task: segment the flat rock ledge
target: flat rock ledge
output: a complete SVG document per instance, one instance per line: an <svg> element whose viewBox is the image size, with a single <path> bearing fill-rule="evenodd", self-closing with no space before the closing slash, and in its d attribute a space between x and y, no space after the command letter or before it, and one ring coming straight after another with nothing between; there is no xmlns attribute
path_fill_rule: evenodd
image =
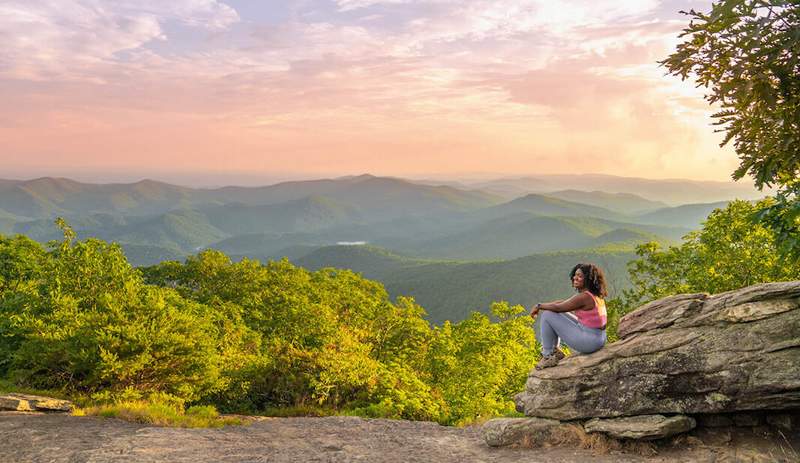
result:
<svg viewBox="0 0 800 463"><path fill-rule="evenodd" d="M800 281L760 284L716 295L694 294L673 296L652 302L623 317L618 325L619 340L592 354L568 357L555 367L530 372L524 391L514 397L518 410L528 416L568 421L647 415L689 415L763 411L800 410Z"/></svg>
<svg viewBox="0 0 800 463"><path fill-rule="evenodd" d="M518 445L529 447L540 447L550 439L552 432L563 425L560 421L540 418L498 418L487 421L482 427L481 432L484 440L489 447L500 447Z"/></svg>
<svg viewBox="0 0 800 463"><path fill-rule="evenodd" d="M696 421L691 417L683 415L670 416L658 415L643 415L639 416L607 419L595 418L584 423L584 431L589 432L601 432L618 439L652 440L664 438L689 431L696 427Z"/></svg>
<svg viewBox="0 0 800 463"><path fill-rule="evenodd" d="M65 412L70 412L74 406L70 401L42 396L23 394L12 393L10 394L0 395L0 410L23 411Z"/></svg>
<svg viewBox="0 0 800 463"><path fill-rule="evenodd" d="M555 420L532 417L528 418L499 418L488 421L481 427L481 434L486 444L491 447L519 446L533 448L556 444L562 436L572 433L565 428L578 426L588 433L602 433L617 439L640 440L654 440L666 438L692 430L697 426L694 418L682 415L671 416L655 415L640 416L606 419L595 418L584 422L563 422Z"/></svg>
<svg viewBox="0 0 800 463"><path fill-rule="evenodd" d="M800 281L760 284L716 295L688 294L672 296L649 303L621 318L618 330L619 340L592 354L568 357L553 368L530 371L524 391L514 396L517 409L529 418L491 420L484 425L483 436L489 447L521 444L533 447L545 442L560 426L582 426L585 433L601 432L617 439L656 440L692 430L698 425L702 429L723 426L754 427L766 424L775 428L788 430L797 427L800 414Z"/></svg>

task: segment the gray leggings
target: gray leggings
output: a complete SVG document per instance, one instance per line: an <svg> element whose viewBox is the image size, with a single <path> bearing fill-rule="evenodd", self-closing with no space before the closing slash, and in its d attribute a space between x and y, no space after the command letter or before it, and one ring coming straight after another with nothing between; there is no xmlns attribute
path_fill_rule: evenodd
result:
<svg viewBox="0 0 800 463"><path fill-rule="evenodd" d="M574 315L567 313L560 313L543 310L538 313L534 328L537 338L542 346L542 355L551 355L562 340L573 350L586 354L594 352L603 347L606 341L606 330L589 328L579 322Z"/></svg>

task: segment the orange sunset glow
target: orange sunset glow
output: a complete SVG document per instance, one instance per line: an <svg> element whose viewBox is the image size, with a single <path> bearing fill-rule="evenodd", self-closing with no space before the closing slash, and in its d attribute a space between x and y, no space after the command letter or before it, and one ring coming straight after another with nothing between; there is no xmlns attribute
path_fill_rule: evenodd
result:
<svg viewBox="0 0 800 463"><path fill-rule="evenodd" d="M53 175L106 179L175 178L175 173L223 176L227 179L313 177L369 172L377 175L434 176L501 174L603 173L626 176L727 180L738 163L732 149L719 147L722 136L714 132L708 115L713 112L692 83L669 77L658 63L672 51L687 20L678 10L708 8L709 1L581 0L558 2L539 0L318 0L254 1L245 0L107 1L103 0L11 1L0 3L0 126L2 177Z"/></svg>

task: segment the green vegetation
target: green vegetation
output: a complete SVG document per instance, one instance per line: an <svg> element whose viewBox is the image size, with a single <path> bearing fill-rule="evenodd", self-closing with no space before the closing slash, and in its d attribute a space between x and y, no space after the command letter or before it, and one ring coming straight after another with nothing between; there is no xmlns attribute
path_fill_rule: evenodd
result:
<svg viewBox="0 0 800 463"><path fill-rule="evenodd" d="M743 201L733 201L724 209L718 209L710 214L701 230L687 235L683 244L663 249L656 242L643 245L636 250L640 258L630 264L630 272L633 288L625 292L623 313L646 302L674 294L704 292L714 294L764 282L795 280L800 272L800 264L791 261L776 242L773 234L763 226L753 224L750 219L755 211L770 205L771 198L755 204Z"/></svg>
<svg viewBox="0 0 800 463"><path fill-rule="evenodd" d="M489 315L492 302L503 300L528 307L537 302L561 299L572 291L567 272L577 263L583 261L594 262L605 270L610 280L612 294L621 294L622 290L631 287L627 278L626 264L636 257L630 244L623 249L571 251L538 254L513 260L474 262L442 261L416 259L400 256L384 249L368 246L335 246L322 248L294 261L300 266L313 270L329 267L346 268L383 283L391 296L410 295L428 311L428 317L433 323L440 324L446 320L458 321L467 319L474 310Z"/></svg>
<svg viewBox="0 0 800 463"><path fill-rule="evenodd" d="M129 266L120 246L93 239L79 242L67 224L60 222L65 238L46 247L22 236L0 239L0 376L15 387L57 391L82 400L88 413L185 426L216 425L215 411L256 413L281 408L292 410L309 409L372 416L433 420L448 424L459 424L513 411L512 394L521 389L537 354L529 317L523 307L500 303L492 306L492 319L476 312L463 321L432 328L424 318L425 311L409 297L392 302L382 286L345 270L324 269L312 273L282 260L264 265L248 260L234 263L222 253L209 250L187 259L185 263L169 262L142 271Z"/></svg>
<svg viewBox="0 0 800 463"><path fill-rule="evenodd" d="M609 301L609 338L613 341L620 316L641 302L680 292L719 292L759 282L795 278L799 271L765 227L752 227L749 216L773 200L755 204L738 200L710 214L702 230L688 234L683 244L663 249L656 243L639 246L640 259L630 265L632 288L618 279L632 252L580 251L536 255L509 261L483 262L444 262L404 258L380 249L358 246L327 247L308 255L326 266L311 272L285 260L263 264L246 259L236 263L219 251L207 250L179 262L165 262L143 270L130 266L120 246L95 239L77 240L71 228L59 220L64 238L45 247L25 236L0 237L0 378L9 389L54 391L80 400L84 413L180 426L218 426L226 423L216 413L337 414L424 420L457 425L513 413L512 396L522 388L538 352L526 306L536 301L561 298L570 291L565 272L576 262L590 260L608 272L612 291L623 296ZM597 236L603 247L650 237L639 230L613 228ZM366 266L364 272L381 276L388 288L348 270L330 268L337 259ZM431 326L421 305L407 295L412 291L442 308L433 318L440 324ZM595 219L569 218L575 226L592 226Z"/></svg>
<svg viewBox="0 0 800 463"><path fill-rule="evenodd" d="M800 262L800 77L800 3L786 0L723 0L714 3L708 13L688 11L691 21L681 36L687 38L663 63L672 74L684 78L695 75L698 85L707 88L706 100L711 104L718 104L722 110L713 115L725 136L722 146L732 141L741 163L733 174L734 179L741 179L748 173L754 180L757 188L776 185L780 188L774 202L764 206L753 216L774 232L781 251Z"/></svg>
<svg viewBox="0 0 800 463"><path fill-rule="evenodd" d="M213 406L192 406L185 410L181 407L176 407L171 404L154 401L139 401L125 401L91 406L84 408L76 408L73 412L73 416L99 416L109 418L119 418L129 421L160 426L192 428L217 428L229 425L243 425L243 419L232 417L221 417Z"/></svg>

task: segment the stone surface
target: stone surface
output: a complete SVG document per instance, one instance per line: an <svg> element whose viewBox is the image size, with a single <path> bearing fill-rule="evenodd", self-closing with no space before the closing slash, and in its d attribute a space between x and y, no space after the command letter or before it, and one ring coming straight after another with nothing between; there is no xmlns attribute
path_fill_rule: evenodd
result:
<svg viewBox="0 0 800 463"><path fill-rule="evenodd" d="M800 281L762 284L712 296L697 294L675 296L652 302L623 317L619 327L620 340L593 354L566 358L557 367L531 371L524 391L515 397L517 409L529 416L565 420L657 414L701 414L759 410L800 409Z"/></svg>
<svg viewBox="0 0 800 463"><path fill-rule="evenodd" d="M700 427L708 428L723 427L729 427L734 426L733 420L729 415L723 414L703 414L695 417Z"/></svg>
<svg viewBox="0 0 800 463"><path fill-rule="evenodd" d="M660 415L644 415L640 416L605 419L596 418L588 421L583 425L586 432L601 432L616 438L643 440L655 440L686 432L694 428L697 424L693 418L682 415L667 417Z"/></svg>
<svg viewBox="0 0 800 463"><path fill-rule="evenodd" d="M73 404L69 401L42 396L12 393L0 396L0 409L4 410L23 411L45 411L68 412L72 410Z"/></svg>
<svg viewBox="0 0 800 463"><path fill-rule="evenodd" d="M486 444L492 447L499 447L513 445L521 445L537 447L542 445L546 441L550 435L551 431L561 425L560 421L538 418L498 418L486 422L482 427L481 432Z"/></svg>
<svg viewBox="0 0 800 463"><path fill-rule="evenodd" d="M4 410L23 411L30 411L34 410L31 405L28 401L21 398L10 396L0 396L0 409Z"/></svg>
<svg viewBox="0 0 800 463"><path fill-rule="evenodd" d="M458 463L471 462L494 463L623 463L707 461L728 449L667 449L654 460L634 454L616 454L596 455L589 449L554 447L532 449L505 447L493 448L486 445L477 427L444 427L433 423L348 417L302 418L273 418L261 420L246 426L227 426L221 429L162 428L118 420L55 414L26 415L13 412L0 413L0 463L180 463L294 463L309 462L328 463L369 462L392 463Z"/></svg>

